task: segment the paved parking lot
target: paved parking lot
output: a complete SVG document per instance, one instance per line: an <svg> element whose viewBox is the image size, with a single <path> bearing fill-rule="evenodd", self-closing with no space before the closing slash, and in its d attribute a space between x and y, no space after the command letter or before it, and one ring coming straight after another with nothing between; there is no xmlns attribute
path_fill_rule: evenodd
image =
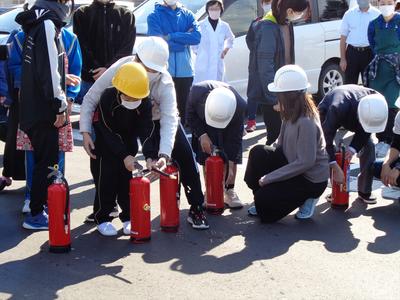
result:
<svg viewBox="0 0 400 300"><path fill-rule="evenodd" d="M67 155L67 177L71 185L73 250L68 254L48 254L48 232L28 232L21 227L23 217L20 212L23 200L23 183L15 182L12 187L0 194L0 299L20 299L25 297L35 299L266 299L400 299L400 206L398 202L379 198L378 204L369 206L354 200L355 194L351 196L351 205L347 211L332 210L322 197L312 220L301 221L294 219L293 214L276 224L263 226L257 219L248 217L246 211L252 201L251 193L242 182L244 166L239 168L237 192L246 204L244 209L236 211L226 210L222 216L209 216L210 230L198 232L191 229L185 220L189 208L184 196L181 205L181 225L178 233L162 233L159 228L159 207L158 182L152 184L152 239L148 244L138 245L130 243L129 238L121 234L117 237L106 238L97 233L94 226L83 224L84 217L90 213L94 191L89 170L89 162L83 148L78 144L73 153ZM264 129L260 129L245 137L244 158L252 145L264 141ZM115 219L116 227L121 228L122 224ZM0 154L5 144L0 143Z"/></svg>

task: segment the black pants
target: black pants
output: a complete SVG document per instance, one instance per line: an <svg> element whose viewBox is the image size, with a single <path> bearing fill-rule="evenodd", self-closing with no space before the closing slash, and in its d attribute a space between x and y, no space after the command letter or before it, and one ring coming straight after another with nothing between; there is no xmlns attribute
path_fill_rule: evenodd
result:
<svg viewBox="0 0 400 300"><path fill-rule="evenodd" d="M272 105L263 105L262 108L263 113L263 117L267 132L267 140L266 145L270 145L274 143L278 137L279 135L282 121L281 120L280 113L274 110Z"/></svg>
<svg viewBox="0 0 400 300"><path fill-rule="evenodd" d="M31 214L34 216L42 212L43 208L47 201L47 189L52 180L47 178L48 174L52 171L47 168L53 166L58 163L58 154L59 150L58 141L58 129L50 123L41 123L34 126L26 132L34 149L34 158L35 162L33 170L33 175L31 191L31 200L30 204Z"/></svg>
<svg viewBox="0 0 400 300"><path fill-rule="evenodd" d="M346 54L347 66L345 73L345 84L358 84L359 75L362 75L364 71L371 61L373 57L372 50L368 49L361 51L356 50L355 48L349 45L346 50Z"/></svg>
<svg viewBox="0 0 400 300"><path fill-rule="evenodd" d="M258 145L251 149L244 179L249 188L253 190L255 204L257 212L260 217L262 222L269 223L275 222L281 219L303 204L309 198L317 198L321 196L327 186L327 182L317 183L312 183L301 175L282 181L273 183L260 187L258 182L261 177L275 170L280 168L288 163L280 147L276 149L268 146Z"/></svg>
<svg viewBox="0 0 400 300"><path fill-rule="evenodd" d="M14 92L13 100L14 100L9 110L9 114L7 128L7 133L4 151L3 162L3 176L7 177L11 177L15 180L25 180L25 151L16 150L16 140L17 132L19 121L19 101L18 103L16 92Z"/></svg>
<svg viewBox="0 0 400 300"><path fill-rule="evenodd" d="M192 84L193 80L193 77L184 77L180 78L174 77L173 79L175 86L177 101L178 108L181 119L182 125L186 126L185 120L186 108L186 104Z"/></svg>
<svg viewBox="0 0 400 300"><path fill-rule="evenodd" d="M190 205L202 205L204 198L201 187L200 175L191 145L186 136L183 128L181 123L179 123L175 139L174 147L171 156L179 165L182 185L183 185L186 197ZM156 128L157 130L155 136L159 139L159 130L160 126L159 122L155 122Z"/></svg>
<svg viewBox="0 0 400 300"><path fill-rule="evenodd" d="M384 131L380 133L377 133L376 136L379 142L383 142L388 144L392 144L391 143L393 136L393 130L394 122L396 115L399 110L396 108L389 108L388 114L388 118L386 126Z"/></svg>
<svg viewBox="0 0 400 300"><path fill-rule="evenodd" d="M131 173L125 167L123 161L122 161L114 156L111 157L99 156L95 160L91 158L91 171L94 177L96 192L96 196L94 204L94 218L97 224L100 224L106 222L110 222L113 218L108 216L115 206L116 200L122 210L119 217L122 222L130 221L129 181L132 177Z"/></svg>
<svg viewBox="0 0 400 300"><path fill-rule="evenodd" d="M374 177L375 177L380 180L381 180L381 174L383 163L383 161L378 161L374 163L373 167L374 173ZM396 164L400 162L400 158L396 159L391 165L392 170ZM400 176L399 176L396 181L397 188L398 187L400 187Z"/></svg>

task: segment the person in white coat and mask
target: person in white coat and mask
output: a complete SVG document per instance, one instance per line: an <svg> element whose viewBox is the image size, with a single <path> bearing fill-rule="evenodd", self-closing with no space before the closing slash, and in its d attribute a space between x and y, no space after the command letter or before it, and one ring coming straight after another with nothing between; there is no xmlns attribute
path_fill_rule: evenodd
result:
<svg viewBox="0 0 400 300"><path fill-rule="evenodd" d="M224 22L220 18L224 10L224 6L222 0L211 0L206 3L206 10L208 17L199 23L199 26L201 34L201 40L199 45L193 47L193 50L196 54L194 84L201 81L210 80L224 81L224 76L225 70L224 59L229 50L233 47L233 42L235 37L228 23Z"/></svg>

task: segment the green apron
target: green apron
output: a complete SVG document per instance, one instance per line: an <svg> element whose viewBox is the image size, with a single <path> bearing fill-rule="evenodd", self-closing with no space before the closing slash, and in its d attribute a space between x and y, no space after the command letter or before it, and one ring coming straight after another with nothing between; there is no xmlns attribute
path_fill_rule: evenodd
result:
<svg viewBox="0 0 400 300"><path fill-rule="evenodd" d="M376 90L385 96L389 108L396 108L395 103L400 94L400 86L397 81L395 69L387 62L381 59L378 64L377 74L375 79L370 79L369 87ZM375 21L375 52L377 55L384 54L400 53L400 42L397 31L397 26L400 26L399 24L393 28L385 28L381 29Z"/></svg>

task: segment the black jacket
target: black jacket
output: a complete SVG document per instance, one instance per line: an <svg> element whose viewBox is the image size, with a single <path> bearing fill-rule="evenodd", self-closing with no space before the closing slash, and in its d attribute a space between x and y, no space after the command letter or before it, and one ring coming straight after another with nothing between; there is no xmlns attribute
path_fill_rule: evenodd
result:
<svg viewBox="0 0 400 300"><path fill-rule="evenodd" d="M361 98L368 95L377 93L375 90L356 85L343 85L329 92L320 103L318 107L322 126L326 142L326 148L329 155L330 162L335 161L335 148L333 144L337 130L341 127L347 130L355 133L350 144L350 146L358 152L366 145L370 137L370 133L366 133L363 129L358 119L358 115L357 111L359 102Z"/></svg>
<svg viewBox="0 0 400 300"><path fill-rule="evenodd" d="M140 106L134 110L130 110L121 105L118 92L115 88L111 87L103 92L93 118L93 125L96 133L95 148L95 152L99 157L115 156L122 160L129 155L135 156L138 151L138 146L137 139L140 138L142 145L142 151L145 157L154 159L158 157L157 148L153 145L151 136L154 130L154 125L152 121L152 107L151 102L147 99L143 100Z"/></svg>
<svg viewBox="0 0 400 300"><path fill-rule="evenodd" d="M20 126L22 130L27 131L37 123L46 122L53 124L56 118L56 114L63 112L67 105L65 93L65 63L66 57L65 52L62 46L60 31L64 24L57 16L54 12L38 8L35 5L32 9L21 13L17 15L16 21L21 24L26 36L23 47L22 56L22 72L20 96Z"/></svg>
<svg viewBox="0 0 400 300"><path fill-rule="evenodd" d="M186 116L187 123L192 130L193 138L198 138L206 132L215 146L216 145L225 152L229 160L236 161L239 152L241 155L242 141L243 134L244 114L247 108L247 103L237 92L234 88L225 83L217 81L210 81L201 82L192 86L187 103ZM219 87L227 87L235 94L237 102L236 112L227 127L223 129L218 129L207 125L205 119L205 105L207 97L212 90Z"/></svg>
<svg viewBox="0 0 400 300"><path fill-rule="evenodd" d="M277 103L276 95L270 92L267 87L269 83L273 82L276 71L281 67L285 65L285 53L284 42L281 30L279 25L268 20L255 19L251 24L246 37L246 42L249 49L249 73L247 93L248 101L257 102L263 104L273 105ZM292 65L295 61L294 50L294 43L293 24L288 24L291 42L291 49L285 50L290 52Z"/></svg>
<svg viewBox="0 0 400 300"><path fill-rule="evenodd" d="M95 1L91 5L80 7L74 14L73 20L74 24L73 29L79 40L82 52L83 63L82 70L82 79L89 82L94 82L93 75L88 71L101 67L108 67L121 58L132 54L136 36L135 18L132 12L125 8L111 3L105 4Z"/></svg>

